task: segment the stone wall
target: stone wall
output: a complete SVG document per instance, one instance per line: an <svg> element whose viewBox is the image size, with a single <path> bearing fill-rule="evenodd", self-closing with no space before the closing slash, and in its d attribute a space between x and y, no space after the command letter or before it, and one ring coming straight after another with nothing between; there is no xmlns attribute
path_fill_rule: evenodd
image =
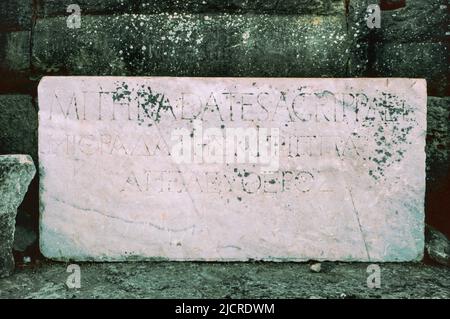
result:
<svg viewBox="0 0 450 319"><path fill-rule="evenodd" d="M446 35L447 9L446 0L405 0L379 0L383 9L381 29L368 29L364 14L368 4L378 0L183 0L1 0L0 6L0 154L25 153L31 155L37 167L37 85L41 77L47 75L129 75L303 77L414 77L427 79L429 99L428 109L427 162L427 221L438 229L450 236L449 197L449 120L448 47ZM38 223L38 185L36 177L19 211L19 222L36 231ZM67 27L67 5L76 3L81 7L82 28L72 29Z"/></svg>

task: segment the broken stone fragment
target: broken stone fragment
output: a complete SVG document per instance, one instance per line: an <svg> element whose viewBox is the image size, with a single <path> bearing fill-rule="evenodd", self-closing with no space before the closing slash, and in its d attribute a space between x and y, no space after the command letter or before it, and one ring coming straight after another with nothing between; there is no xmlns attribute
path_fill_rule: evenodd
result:
<svg viewBox="0 0 450 319"><path fill-rule="evenodd" d="M31 181L35 174L35 167L31 157L27 155L0 155L0 278L5 277L11 274L14 268L14 261L12 253L12 248L14 239L15 223L17 208L21 203Z"/></svg>
<svg viewBox="0 0 450 319"><path fill-rule="evenodd" d="M322 272L320 271L322 270L321 263L315 263L310 266L310 271L316 273Z"/></svg>
<svg viewBox="0 0 450 319"><path fill-rule="evenodd" d="M443 265L450 266L450 240L444 235L435 229L428 225L426 227L426 249L431 259Z"/></svg>

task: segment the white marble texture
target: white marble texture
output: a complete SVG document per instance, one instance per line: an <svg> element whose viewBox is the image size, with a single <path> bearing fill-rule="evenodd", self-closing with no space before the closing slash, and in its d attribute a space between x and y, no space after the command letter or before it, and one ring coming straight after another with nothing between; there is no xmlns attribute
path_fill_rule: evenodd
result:
<svg viewBox="0 0 450 319"><path fill-rule="evenodd" d="M155 259L225 261L267 260L274 261L335 260L348 261L408 261L421 259L424 246L425 141L426 131L426 81L417 79L317 79L114 77L45 77L39 85L39 146L41 251L47 257L58 260L96 261L149 260ZM183 127L195 137L202 136L198 130L193 131L194 117L202 120L203 131L213 127L219 132L232 128L279 129L279 169L268 173L261 163L208 163L197 153L194 164L174 161L172 133Z"/></svg>

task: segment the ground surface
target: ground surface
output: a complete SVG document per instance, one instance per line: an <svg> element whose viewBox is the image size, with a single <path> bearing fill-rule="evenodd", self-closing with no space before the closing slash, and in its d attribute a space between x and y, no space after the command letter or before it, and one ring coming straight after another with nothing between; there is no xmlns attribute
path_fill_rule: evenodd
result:
<svg viewBox="0 0 450 319"><path fill-rule="evenodd" d="M359 263L352 264L344 263L323 263L321 273L312 273L307 263L179 263L162 262L140 263L81 263L81 289L69 289L65 284L70 273L66 272L68 264L62 263L43 262L37 265L21 267L9 278L0 279L0 298L450 298L450 268L417 264L381 264L381 289L371 289L367 287L367 264Z"/></svg>

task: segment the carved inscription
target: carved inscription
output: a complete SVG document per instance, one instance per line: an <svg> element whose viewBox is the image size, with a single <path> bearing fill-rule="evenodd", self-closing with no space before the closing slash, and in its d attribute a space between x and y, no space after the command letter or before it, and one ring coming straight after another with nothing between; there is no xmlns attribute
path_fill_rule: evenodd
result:
<svg viewBox="0 0 450 319"><path fill-rule="evenodd" d="M397 231L395 227L380 220L409 218L416 230L421 228L424 156L425 87L423 81L402 79L294 79L170 78L45 78L39 87L39 152L41 160L41 190L44 253L53 258L102 259L101 249L84 234L74 249L59 249L51 240L56 236L73 239L74 233L67 225L61 226L63 215L70 219L85 218L94 220L93 231L99 230L107 238L120 238L126 241L103 256L107 260L127 259L126 252L138 258L165 257L172 259L245 260L249 258L299 260L314 258L352 260L409 260L417 258L422 235L404 230L412 244L407 255L397 254L402 241L377 238ZM184 233L180 243L188 247L180 250L170 244L173 240L170 229ZM223 233L230 221L240 224L231 237ZM334 239L344 242L335 255L327 249ZM275 228L278 235L265 240L263 234ZM408 205L416 205L416 215L412 216ZM240 250L222 250L226 246L240 246ZM410 204L404 203L411 195L416 199ZM308 249L294 241L310 243ZM413 188L405 196L402 187ZM322 244L310 244L316 237ZM74 230L83 223L76 220ZM126 232L119 226L127 223ZM134 231L142 235L136 240ZM287 245L286 237L294 242Z"/></svg>

